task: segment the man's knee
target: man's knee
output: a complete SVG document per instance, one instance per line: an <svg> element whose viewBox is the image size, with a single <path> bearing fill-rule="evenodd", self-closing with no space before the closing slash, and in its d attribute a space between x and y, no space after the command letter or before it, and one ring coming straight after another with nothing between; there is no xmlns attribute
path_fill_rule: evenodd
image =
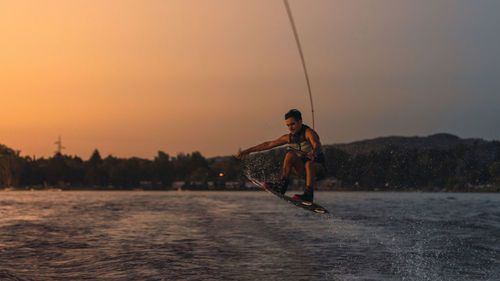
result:
<svg viewBox="0 0 500 281"><path fill-rule="evenodd" d="M313 162L314 161L307 161L305 164L306 172L307 170L308 174L313 175L317 178L316 179L324 178L326 175L324 167L321 164Z"/></svg>
<svg viewBox="0 0 500 281"><path fill-rule="evenodd" d="M289 163L292 164L290 163L295 163L298 159L297 155L294 152L290 151L288 152L287 153L285 157L285 162Z"/></svg>

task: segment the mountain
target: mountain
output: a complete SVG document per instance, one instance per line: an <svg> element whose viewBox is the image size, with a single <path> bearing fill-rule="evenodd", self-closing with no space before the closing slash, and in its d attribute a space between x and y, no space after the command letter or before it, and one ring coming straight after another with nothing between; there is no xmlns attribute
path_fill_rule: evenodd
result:
<svg viewBox="0 0 500 281"><path fill-rule="evenodd" d="M416 136L410 137L396 136L382 137L366 140L358 141L350 143L342 144L325 145L326 149L331 148L339 149L351 155L366 154L379 151L384 150L390 147L394 147L403 150L426 150L430 149L443 150L450 150L458 145L473 146L483 146L489 144L491 142L475 138L463 139L451 134L443 133L422 137Z"/></svg>

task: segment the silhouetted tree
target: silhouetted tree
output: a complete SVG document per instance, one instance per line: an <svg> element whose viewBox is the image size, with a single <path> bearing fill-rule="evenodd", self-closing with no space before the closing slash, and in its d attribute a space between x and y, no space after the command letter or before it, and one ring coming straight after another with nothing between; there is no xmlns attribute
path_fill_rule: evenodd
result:
<svg viewBox="0 0 500 281"><path fill-rule="evenodd" d="M171 160L169 155L162 151L158 151L158 155L154 158L153 167L154 171L153 172L153 177L155 181L159 181L162 186L166 187L170 186L174 179L174 166Z"/></svg>
<svg viewBox="0 0 500 281"><path fill-rule="evenodd" d="M125 160L117 158L110 155L103 160L103 166L106 173L106 176L108 180L108 185L119 189L123 189L127 185L126 181L126 177L128 172L124 164Z"/></svg>
<svg viewBox="0 0 500 281"><path fill-rule="evenodd" d="M86 184L93 186L107 186L107 176L103 166L103 161L98 150L95 149L90 158L86 163L85 175L84 179Z"/></svg>
<svg viewBox="0 0 500 281"><path fill-rule="evenodd" d="M20 176L22 172L22 161L20 157L20 151L15 151L3 145L0 145L0 186L17 186L20 180Z"/></svg>

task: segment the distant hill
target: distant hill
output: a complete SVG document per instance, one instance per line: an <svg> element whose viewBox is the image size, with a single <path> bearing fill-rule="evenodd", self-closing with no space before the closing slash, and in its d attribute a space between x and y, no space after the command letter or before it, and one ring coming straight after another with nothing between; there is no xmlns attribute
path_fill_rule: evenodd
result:
<svg viewBox="0 0 500 281"><path fill-rule="evenodd" d="M475 138L463 139L451 134L443 133L423 137L416 136L410 137L396 136L382 137L366 140L358 141L350 143L342 144L325 145L326 148L332 147L333 148L339 149L351 155L366 154L379 151L384 150L390 147L396 147L402 150L425 150L429 149L448 150L453 148L460 144L467 145L465 146L484 145L491 142Z"/></svg>

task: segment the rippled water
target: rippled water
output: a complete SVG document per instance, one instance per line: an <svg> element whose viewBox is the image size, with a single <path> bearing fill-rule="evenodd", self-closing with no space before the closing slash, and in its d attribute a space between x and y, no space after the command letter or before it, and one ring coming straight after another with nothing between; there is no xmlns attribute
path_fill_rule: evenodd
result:
<svg viewBox="0 0 500 281"><path fill-rule="evenodd" d="M317 201L332 212L328 215L315 214L295 207L264 192L0 192L0 280L500 280L500 194L370 193L346 193L320 192L316 194Z"/></svg>

